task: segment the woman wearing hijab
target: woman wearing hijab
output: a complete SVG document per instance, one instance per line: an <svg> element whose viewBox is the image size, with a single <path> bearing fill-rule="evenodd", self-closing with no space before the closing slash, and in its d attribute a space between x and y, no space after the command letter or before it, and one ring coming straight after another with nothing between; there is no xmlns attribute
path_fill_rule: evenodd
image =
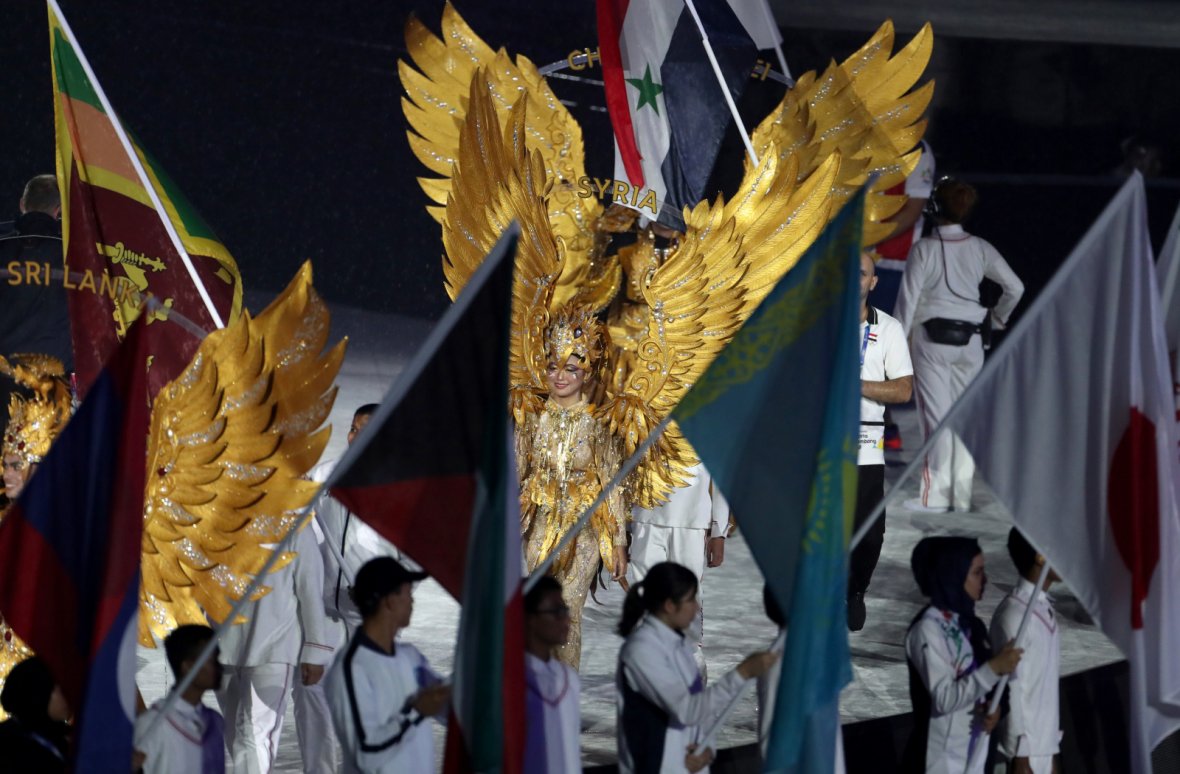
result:
<svg viewBox="0 0 1180 774"><path fill-rule="evenodd" d="M910 679L910 693L914 714L914 731L907 749L905 771L923 771L929 774L960 774L965 771L973 744L984 744L1000 713L985 718L987 696L1002 676L1014 670L1023 652L1010 643L993 656L986 626L975 616L975 603L982 598L986 582L983 553L975 538L953 537L926 537L915 547L910 564L920 589L931 601L910 624L905 643ZM966 774L982 774L985 768L982 758L977 768Z"/></svg>
<svg viewBox="0 0 1180 774"><path fill-rule="evenodd" d="M42 660L34 656L17 664L9 674L0 695L0 704L9 715L9 719L0 724L0 758L8 771L47 773L65 772L68 749L69 725L65 722L69 716L68 705L48 668Z"/></svg>

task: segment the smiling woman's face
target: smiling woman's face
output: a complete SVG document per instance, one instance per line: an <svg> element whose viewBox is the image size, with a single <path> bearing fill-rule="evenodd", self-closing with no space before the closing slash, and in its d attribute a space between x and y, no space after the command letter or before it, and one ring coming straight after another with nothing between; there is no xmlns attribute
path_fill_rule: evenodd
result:
<svg viewBox="0 0 1180 774"><path fill-rule="evenodd" d="M580 398L583 387L586 381L586 372L581 364L581 360L575 355L571 355L563 366L559 366L555 362L550 362L547 367L546 377L550 393L550 397L560 404L564 401L573 402Z"/></svg>

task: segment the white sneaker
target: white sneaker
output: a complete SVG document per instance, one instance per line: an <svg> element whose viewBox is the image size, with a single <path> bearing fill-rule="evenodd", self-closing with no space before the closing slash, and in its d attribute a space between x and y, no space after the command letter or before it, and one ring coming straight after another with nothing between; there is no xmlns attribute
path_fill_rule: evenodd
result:
<svg viewBox="0 0 1180 774"><path fill-rule="evenodd" d="M908 499L901 504L904 509L921 513L945 513L951 510L950 505L938 506L931 506L923 504L921 497Z"/></svg>

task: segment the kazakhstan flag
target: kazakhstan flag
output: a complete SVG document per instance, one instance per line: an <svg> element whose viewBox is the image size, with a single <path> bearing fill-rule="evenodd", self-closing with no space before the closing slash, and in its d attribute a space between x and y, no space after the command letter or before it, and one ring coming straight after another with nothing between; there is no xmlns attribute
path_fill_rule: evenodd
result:
<svg viewBox="0 0 1180 774"><path fill-rule="evenodd" d="M856 489L855 439L859 421L859 260L864 189L842 209L794 268L787 273L684 398L672 414L726 496L749 547L790 624L764 770L830 774L833 770L840 690L851 678L845 611L847 546Z"/></svg>

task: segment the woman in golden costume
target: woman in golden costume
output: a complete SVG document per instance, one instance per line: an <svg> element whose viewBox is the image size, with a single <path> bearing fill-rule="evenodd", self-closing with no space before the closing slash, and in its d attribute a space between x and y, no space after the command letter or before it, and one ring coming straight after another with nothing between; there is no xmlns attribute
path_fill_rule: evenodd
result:
<svg viewBox="0 0 1180 774"><path fill-rule="evenodd" d="M586 509L594 502L621 465L621 443L596 415L588 396L604 374L609 337L604 327L587 308L573 308L560 315L546 332L546 379L548 394L540 412L528 413L517 429L517 461L521 487L521 512L527 567L531 571L544 561ZM631 507L623 488L615 488L550 570L560 580L571 620L570 641L558 651L560 659L576 667L581 659L581 610L601 559L616 581L624 577L627 565L625 518Z"/></svg>
<svg viewBox="0 0 1180 774"><path fill-rule="evenodd" d="M405 26L408 60L399 62L410 146L431 175L418 178L432 204L426 210L441 225L446 292L455 300L495 243L514 221L518 225L510 371L513 416L516 422L524 536L529 568L538 567L629 456L636 452L780 279L801 257L844 203L873 175L877 175L866 199L863 244L873 245L893 230L887 221L904 205L904 197L886 194L916 166L932 83L911 92L933 49L928 25L896 56L892 23L885 23L863 47L842 63L802 76L751 135L757 161L748 159L736 194L683 208L683 229L664 250L644 231L634 246L611 253L612 235L631 226L578 187L588 181L581 128L531 60L488 47L448 2L442 13L440 36L412 16ZM653 507L684 482L696 456L672 423L554 565L572 615L571 642L560 655L574 666L579 661L581 607L600 558L618 578L626 566L623 542L625 516L632 505ZM616 349L596 314L610 314ZM615 302L627 271L627 305Z"/></svg>
<svg viewBox="0 0 1180 774"><path fill-rule="evenodd" d="M9 421L4 433L2 449L4 492L7 501L4 511L17 500L29 479L70 416L71 396L65 381L63 365L54 358L38 355L17 355L13 365L0 356L0 373L8 376L33 392L27 399L15 393L10 396ZM32 652L7 624L0 613L0 690L13 666L31 656ZM6 716L0 709L0 720Z"/></svg>

